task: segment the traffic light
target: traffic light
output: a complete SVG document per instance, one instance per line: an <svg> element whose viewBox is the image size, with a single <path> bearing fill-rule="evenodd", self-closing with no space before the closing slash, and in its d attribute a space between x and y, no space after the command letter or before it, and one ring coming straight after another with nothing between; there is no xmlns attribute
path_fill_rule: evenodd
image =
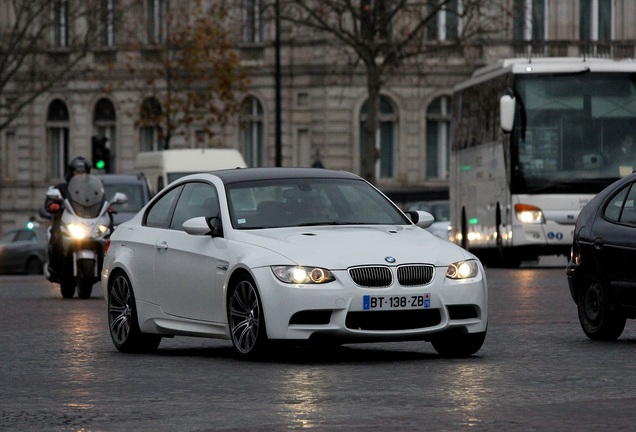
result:
<svg viewBox="0 0 636 432"><path fill-rule="evenodd" d="M106 142L109 140L105 137L92 136L92 157L93 167L97 169L105 171L107 174L110 170L109 164L110 154L110 150L106 146Z"/></svg>

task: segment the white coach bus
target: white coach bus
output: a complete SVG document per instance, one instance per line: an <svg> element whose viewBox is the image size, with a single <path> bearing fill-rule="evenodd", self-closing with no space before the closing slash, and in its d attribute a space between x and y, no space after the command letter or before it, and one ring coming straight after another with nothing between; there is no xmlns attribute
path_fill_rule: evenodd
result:
<svg viewBox="0 0 636 432"><path fill-rule="evenodd" d="M536 260L540 255L569 254L574 226L580 210L594 195L612 182L632 171L636 165L628 152L629 141L636 139L636 62L625 60L570 58L508 59L477 70L470 79L456 86L453 95L453 110L450 189L452 240L470 250L491 265L514 267L524 260Z"/></svg>

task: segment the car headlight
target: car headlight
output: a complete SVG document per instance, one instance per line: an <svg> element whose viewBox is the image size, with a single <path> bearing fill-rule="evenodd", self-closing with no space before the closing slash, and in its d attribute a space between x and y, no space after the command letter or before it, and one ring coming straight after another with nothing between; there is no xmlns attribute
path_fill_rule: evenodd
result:
<svg viewBox="0 0 636 432"><path fill-rule="evenodd" d="M336 279L329 270L317 267L291 266L272 266L271 268L274 274L281 282L293 284L315 284L328 283L333 281Z"/></svg>
<svg viewBox="0 0 636 432"><path fill-rule="evenodd" d="M461 261L450 264L447 269L446 276L451 279L463 279L475 277L478 273L479 269L476 261L472 260L467 261Z"/></svg>
<svg viewBox="0 0 636 432"><path fill-rule="evenodd" d="M532 224L541 224L545 223L545 221L542 210L535 206L524 204L515 204L514 209L518 220L523 223Z"/></svg>
<svg viewBox="0 0 636 432"><path fill-rule="evenodd" d="M86 236L86 232L84 226L83 226L79 224L71 223L67 225L68 230L73 238L78 239L84 239Z"/></svg>

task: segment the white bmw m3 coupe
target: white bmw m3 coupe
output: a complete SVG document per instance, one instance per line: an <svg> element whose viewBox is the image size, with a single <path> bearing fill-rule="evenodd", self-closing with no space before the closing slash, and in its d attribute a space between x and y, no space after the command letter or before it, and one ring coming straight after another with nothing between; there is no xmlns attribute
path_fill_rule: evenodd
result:
<svg viewBox="0 0 636 432"><path fill-rule="evenodd" d="M146 352L156 350L162 338L181 335L230 339L240 357L253 357L263 353L273 342L342 344L346 343L412 340L429 341L441 356L470 356L483 346L487 330L488 302L486 277L481 263L469 252L424 230L435 220L423 211L404 213L370 183L351 173L311 168L246 168L189 175L172 183L153 198L135 217L119 226L109 240L102 273L103 292L108 303L110 334L115 347L121 352Z"/></svg>

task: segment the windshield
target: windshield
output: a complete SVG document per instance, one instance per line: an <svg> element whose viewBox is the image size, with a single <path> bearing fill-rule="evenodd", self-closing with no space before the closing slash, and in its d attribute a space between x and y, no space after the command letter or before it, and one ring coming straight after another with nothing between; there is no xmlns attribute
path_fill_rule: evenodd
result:
<svg viewBox="0 0 636 432"><path fill-rule="evenodd" d="M234 228L239 229L249 229L296 226L365 224L382 224L405 225L410 223L391 202L364 181L347 179L320 179L314 178L300 179L296 178L237 183L227 185L228 204Z"/></svg>
<svg viewBox="0 0 636 432"><path fill-rule="evenodd" d="M74 211L77 216L85 218L94 218L98 216L104 201L104 188L100 179L95 176L88 174L80 174L72 177L68 185L68 198Z"/></svg>
<svg viewBox="0 0 636 432"><path fill-rule="evenodd" d="M126 195L127 199L127 202L122 204L115 204L111 206L118 212L137 212L145 205L146 201L144 198L143 187L141 184L111 183L113 184L104 184L105 194L106 198L110 201L113 200L115 193L120 192Z"/></svg>
<svg viewBox="0 0 636 432"><path fill-rule="evenodd" d="M563 188L570 192L597 192L610 182L630 172L636 167L630 151L621 148L623 142L633 140L636 133L636 92L634 88L634 75L626 73L594 73L586 72L577 74L543 75L525 75L516 77L515 92L518 98L516 127L512 137L513 192L558 192Z"/></svg>

